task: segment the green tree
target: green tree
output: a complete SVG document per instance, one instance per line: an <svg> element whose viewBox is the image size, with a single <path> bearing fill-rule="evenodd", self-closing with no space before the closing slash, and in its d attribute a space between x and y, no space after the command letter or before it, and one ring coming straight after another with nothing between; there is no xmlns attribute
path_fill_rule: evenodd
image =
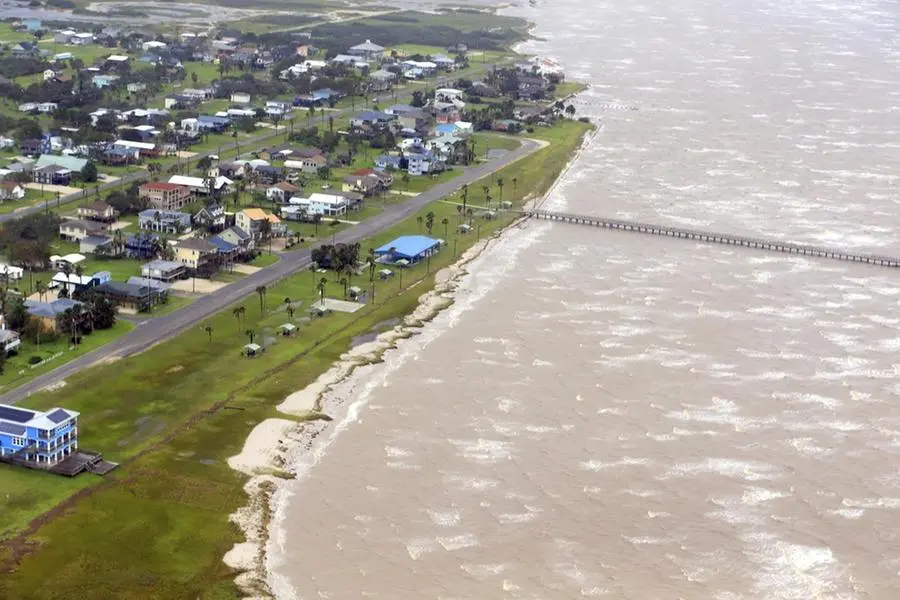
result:
<svg viewBox="0 0 900 600"><path fill-rule="evenodd" d="M434 212L427 212L425 219L425 225L429 236L431 237L434 224L435 216Z"/></svg>
<svg viewBox="0 0 900 600"><path fill-rule="evenodd" d="M89 161L82 169L80 173L81 180L86 183L92 183L97 181L98 177L98 172L96 166L93 161Z"/></svg>
<svg viewBox="0 0 900 600"><path fill-rule="evenodd" d="M267 291L267 287L265 285L261 285L254 288L259 297L260 307L260 313L265 315L265 299Z"/></svg>
<svg viewBox="0 0 900 600"><path fill-rule="evenodd" d="M327 279L323 277L320 280L317 286L318 291L320 296L320 302L324 302L324 297L327 285Z"/></svg>
<svg viewBox="0 0 900 600"><path fill-rule="evenodd" d="M238 324L239 330L243 327L243 320L246 314L246 308L242 305L233 309L232 312L233 316L238 320Z"/></svg>
<svg viewBox="0 0 900 600"><path fill-rule="evenodd" d="M445 233L445 238L449 237L448 236L448 231L449 219L445 217L441 219L441 223L444 227Z"/></svg>
<svg viewBox="0 0 900 600"><path fill-rule="evenodd" d="M209 324L202 329L207 333L208 337L208 342L211 343L212 341L213 328Z"/></svg>
<svg viewBox="0 0 900 600"><path fill-rule="evenodd" d="M253 344L256 333L253 329L246 329L245 334L249 339L249 344Z"/></svg>

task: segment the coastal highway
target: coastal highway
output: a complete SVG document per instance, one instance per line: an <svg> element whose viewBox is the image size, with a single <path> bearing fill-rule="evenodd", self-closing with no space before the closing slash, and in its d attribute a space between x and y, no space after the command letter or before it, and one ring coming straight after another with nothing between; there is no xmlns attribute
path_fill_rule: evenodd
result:
<svg viewBox="0 0 900 600"><path fill-rule="evenodd" d="M281 253L279 262L254 273L165 316L149 319L118 339L60 366L55 369L5 393L0 399L2 403L13 404L42 389L62 381L67 377L95 363L123 358L141 352L154 345L170 338L253 293L258 286L270 285L311 265L310 249ZM342 231L335 236L336 243L359 242L407 218L429 203L452 194L464 184L470 184L481 178L509 165L542 148L545 144L524 138L521 146L490 162L465 169L459 177L437 185L402 204L390 206L376 216Z"/></svg>

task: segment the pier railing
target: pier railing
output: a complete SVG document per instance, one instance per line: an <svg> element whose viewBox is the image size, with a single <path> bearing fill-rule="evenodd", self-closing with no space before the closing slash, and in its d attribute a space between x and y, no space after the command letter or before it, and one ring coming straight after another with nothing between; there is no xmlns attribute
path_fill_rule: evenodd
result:
<svg viewBox="0 0 900 600"><path fill-rule="evenodd" d="M702 242L736 246L785 253L895 268L900 266L900 258L870 254L852 252L838 249L759 238L720 233L624 220L536 209L523 212L528 216L536 218L658 236L680 238Z"/></svg>

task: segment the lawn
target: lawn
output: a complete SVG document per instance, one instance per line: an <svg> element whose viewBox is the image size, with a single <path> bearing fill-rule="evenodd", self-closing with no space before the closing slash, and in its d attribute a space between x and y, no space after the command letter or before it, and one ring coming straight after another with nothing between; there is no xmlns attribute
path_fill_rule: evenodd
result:
<svg viewBox="0 0 900 600"><path fill-rule="evenodd" d="M0 202L0 214L5 214L29 207L47 200L55 198L55 194L51 192L43 192L33 189L26 189L26 196L21 200L9 200Z"/></svg>
<svg viewBox="0 0 900 600"><path fill-rule="evenodd" d="M586 83L571 81L564 81L556 86L553 97L559 99L565 98L583 91L588 87Z"/></svg>
<svg viewBox="0 0 900 600"><path fill-rule="evenodd" d="M402 290L398 279L370 284L366 275L354 279L358 284L375 287L375 302L352 314L337 313L306 321L306 309L317 296L315 286L323 274L305 271L270 287L262 298L255 294L241 301L242 313L228 309L139 355L89 369L71 377L62 391L31 396L23 404L40 408L60 404L80 412L81 447L101 451L123 466L102 480L88 474L63 484L50 475L31 476L9 467L0 468L0 513L13 515L4 522L8 533L62 501L66 510L54 513L23 536L2 545L0 556L12 561L14 553L23 551L15 567L0 577L0 597L25 598L46 597L46 573L54 573L52 598L80 597L87 588L94 597L128 599L214 599L239 597L231 580L233 574L220 559L240 536L226 516L247 502L242 487L247 478L229 469L224 460L239 451L249 430L262 419L276 416L273 405L313 380L346 350L355 336L372 330L380 321L410 313L440 267L450 264L479 234L473 233L448 239L448 247L430 261L404 271ZM506 198L518 202L547 189L564 167L588 126L573 121L533 134L557 142L497 174L519 183L515 192L508 190ZM416 217L434 211L436 221L458 219L454 205L435 202L402 223L363 242L363 251L419 229ZM248 328L268 344L265 354L253 360L239 356ZM275 337L275 328L287 320L284 298L292 300L300 333L294 338ZM491 235L516 218L514 213L501 213L500 219L478 222L480 236ZM331 274L326 276L328 297L342 297L342 288Z"/></svg>
<svg viewBox="0 0 900 600"><path fill-rule="evenodd" d="M32 32L26 31L14 31L12 28L12 24L8 22L0 23L0 42L35 41Z"/></svg>
<svg viewBox="0 0 900 600"><path fill-rule="evenodd" d="M221 77L218 70L218 65L213 63L188 61L184 63L184 68L186 76L183 85L187 87L195 86L208 86L213 80L217 80ZM193 74L197 75L196 84L193 79Z"/></svg>
<svg viewBox="0 0 900 600"><path fill-rule="evenodd" d="M248 264L252 266L261 268L269 266L279 261L279 257L274 254L262 253L252 260Z"/></svg>
<svg viewBox="0 0 900 600"><path fill-rule="evenodd" d="M18 354L9 358L5 364L0 379L0 394L33 378L53 369L111 341L128 332L133 326L129 323L119 320L113 328L105 330L98 330L83 337L82 342L78 347L71 349L66 341L61 338L51 342L45 341L38 346L23 338ZM29 365L29 359L34 356L39 356L45 361L33 366Z"/></svg>

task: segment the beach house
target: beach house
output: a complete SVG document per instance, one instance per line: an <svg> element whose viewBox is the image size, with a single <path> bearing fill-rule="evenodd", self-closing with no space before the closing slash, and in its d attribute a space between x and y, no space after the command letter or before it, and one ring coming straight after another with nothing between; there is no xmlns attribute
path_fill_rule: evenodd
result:
<svg viewBox="0 0 900 600"><path fill-rule="evenodd" d="M39 468L49 468L58 464L78 450L78 421L79 413L61 408L54 408L47 411L37 411L9 405L0 405L0 456L6 463L17 459Z"/></svg>
<svg viewBox="0 0 900 600"><path fill-rule="evenodd" d="M421 235L406 235L399 237L375 250L375 254L381 262L385 262L402 265L414 264L437 252L441 244L440 240Z"/></svg>

